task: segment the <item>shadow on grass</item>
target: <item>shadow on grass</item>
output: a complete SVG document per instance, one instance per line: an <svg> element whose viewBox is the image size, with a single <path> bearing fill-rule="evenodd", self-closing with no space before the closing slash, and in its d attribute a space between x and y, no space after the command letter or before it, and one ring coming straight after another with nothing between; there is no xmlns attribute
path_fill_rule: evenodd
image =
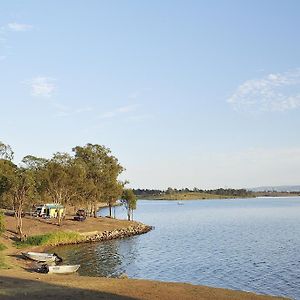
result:
<svg viewBox="0 0 300 300"><path fill-rule="evenodd" d="M98 299L127 300L134 300L135 298L128 297L106 292L98 291L94 291L86 289L62 286L57 285L38 281L23 279L0 276L0 299L14 299L18 300L27 299L37 300L46 299L53 299L57 300L61 299L68 300L80 300L87 299L91 300Z"/></svg>

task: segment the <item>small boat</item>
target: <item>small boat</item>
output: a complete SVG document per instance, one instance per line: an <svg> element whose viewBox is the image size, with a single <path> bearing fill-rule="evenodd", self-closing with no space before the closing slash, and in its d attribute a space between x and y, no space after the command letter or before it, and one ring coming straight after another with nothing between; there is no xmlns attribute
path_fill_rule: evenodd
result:
<svg viewBox="0 0 300 300"><path fill-rule="evenodd" d="M48 272L46 273L53 274L69 274L74 273L79 269L80 265L57 265L55 266L47 266Z"/></svg>
<svg viewBox="0 0 300 300"><path fill-rule="evenodd" d="M54 253L52 254L48 253L30 252L22 252L22 255L25 257L35 261L42 262L61 262L62 260L58 255Z"/></svg>
<svg viewBox="0 0 300 300"><path fill-rule="evenodd" d="M176 203L179 205L184 205L184 203L180 201Z"/></svg>

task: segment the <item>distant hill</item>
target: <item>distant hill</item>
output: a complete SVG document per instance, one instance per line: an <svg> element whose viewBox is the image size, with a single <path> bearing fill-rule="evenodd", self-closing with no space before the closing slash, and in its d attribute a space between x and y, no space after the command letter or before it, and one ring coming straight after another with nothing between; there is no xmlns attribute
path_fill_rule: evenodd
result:
<svg viewBox="0 0 300 300"><path fill-rule="evenodd" d="M285 185L281 186L266 186L251 188L247 190L249 190L255 192L262 192L266 191L270 192L274 191L275 192L299 192L300 190L300 185Z"/></svg>

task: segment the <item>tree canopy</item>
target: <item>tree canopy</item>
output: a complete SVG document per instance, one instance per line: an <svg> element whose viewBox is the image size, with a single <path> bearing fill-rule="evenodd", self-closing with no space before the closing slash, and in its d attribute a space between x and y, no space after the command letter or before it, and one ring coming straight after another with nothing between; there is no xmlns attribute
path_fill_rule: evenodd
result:
<svg viewBox="0 0 300 300"><path fill-rule="evenodd" d="M106 203L110 208L119 199L122 194L125 183L119 180L118 177L124 170L116 157L112 155L110 149L100 145L90 143L84 146L77 146L72 149L72 154L57 152L49 159L42 158L31 155L27 155L22 159L22 163L18 166L13 163L13 152L10 146L0 142L0 207L4 207L15 211L15 215L17 220L17 230L21 238L23 237L22 228L22 212L34 203L41 203L52 202L58 204L67 205L84 208L92 215L96 217L100 201ZM61 216L59 216L57 221L61 224Z"/></svg>

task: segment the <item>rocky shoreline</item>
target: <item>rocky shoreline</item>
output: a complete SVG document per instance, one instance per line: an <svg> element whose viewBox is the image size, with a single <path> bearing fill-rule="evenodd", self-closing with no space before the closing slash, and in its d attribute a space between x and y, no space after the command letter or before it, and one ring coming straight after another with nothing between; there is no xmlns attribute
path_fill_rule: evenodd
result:
<svg viewBox="0 0 300 300"><path fill-rule="evenodd" d="M110 240L115 239L119 239L143 234L148 232L152 230L154 228L151 226L140 223L136 225L127 227L127 228L116 229L111 231L96 232L88 233L84 233L80 234L85 238L81 241L83 242L96 242Z"/></svg>

